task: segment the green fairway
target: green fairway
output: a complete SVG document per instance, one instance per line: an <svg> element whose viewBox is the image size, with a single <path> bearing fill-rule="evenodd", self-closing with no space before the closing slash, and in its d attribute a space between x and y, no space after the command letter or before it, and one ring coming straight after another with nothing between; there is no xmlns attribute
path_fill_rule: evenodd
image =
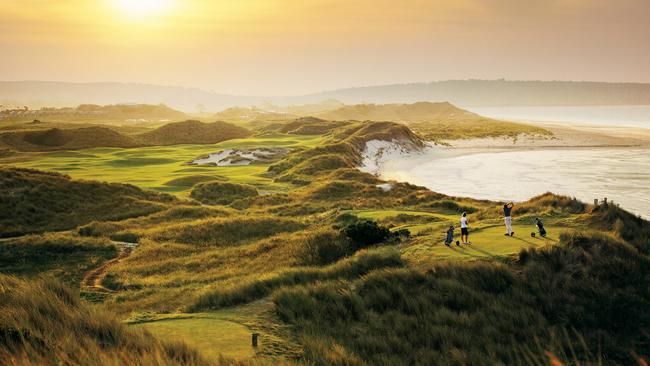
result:
<svg viewBox="0 0 650 366"><path fill-rule="evenodd" d="M444 245L445 234L443 230L428 236L415 238L413 242L402 249L403 257L410 261L424 264L433 261L449 259L458 260L499 259L518 253L523 249L542 246L557 243L560 233L569 229L563 227L547 226L548 235L545 239L537 236L532 238L530 233L534 230L532 226L514 225L515 236L509 237L504 235L505 228L501 225L470 231L470 238L471 245L456 246L455 241L460 240L460 230L456 230L454 237L454 243L449 247Z"/></svg>
<svg viewBox="0 0 650 366"><path fill-rule="evenodd" d="M230 140L210 145L181 145L124 149L120 148L98 148L73 151L62 151L24 154L24 158L11 163L20 167L54 171L67 174L74 178L133 184L142 188L184 195L191 186L182 178L193 178L197 176L204 181L212 176L216 179L226 179L231 182L256 185L260 191L281 192L290 188L289 184L275 183L270 179L260 175L265 172L270 164L255 164L247 166L227 166L223 167L207 166L191 166L185 164L199 157L222 150L234 148L241 149L267 147L281 147L292 148L317 146L322 140L323 136L306 136L275 134L251 138Z"/></svg>
<svg viewBox="0 0 650 366"><path fill-rule="evenodd" d="M162 339L173 340L182 340L199 351L206 359L215 360L221 355L239 360L255 357L255 351L251 343L251 331L243 325L219 317L212 314L196 314L191 316L176 316L144 323L135 324L132 326L143 328Z"/></svg>

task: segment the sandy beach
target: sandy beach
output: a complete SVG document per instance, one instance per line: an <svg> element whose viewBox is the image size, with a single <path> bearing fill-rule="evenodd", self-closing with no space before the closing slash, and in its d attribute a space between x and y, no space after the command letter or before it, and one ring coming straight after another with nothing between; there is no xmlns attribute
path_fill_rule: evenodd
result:
<svg viewBox="0 0 650 366"><path fill-rule="evenodd" d="M557 123L528 123L546 129L551 132L553 136L527 135L520 135L515 138L509 137L481 138L476 139L448 140L442 141L453 147L464 148L513 148L538 147L650 147L650 129L634 127L625 127L581 124Z"/></svg>

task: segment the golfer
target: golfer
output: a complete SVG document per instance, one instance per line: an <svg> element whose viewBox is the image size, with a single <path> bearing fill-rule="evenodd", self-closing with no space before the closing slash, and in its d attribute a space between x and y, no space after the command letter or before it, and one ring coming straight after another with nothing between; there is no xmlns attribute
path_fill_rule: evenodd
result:
<svg viewBox="0 0 650 366"><path fill-rule="evenodd" d="M511 213L512 209L514 206L513 202L507 202L503 207L504 219L506 228L506 232L505 235L508 236L512 236L514 235L514 231L512 229L512 220Z"/></svg>
<svg viewBox="0 0 650 366"><path fill-rule="evenodd" d="M469 242L468 225L467 213L463 212L460 220L461 230L461 239L464 245L465 244L471 244L471 242Z"/></svg>

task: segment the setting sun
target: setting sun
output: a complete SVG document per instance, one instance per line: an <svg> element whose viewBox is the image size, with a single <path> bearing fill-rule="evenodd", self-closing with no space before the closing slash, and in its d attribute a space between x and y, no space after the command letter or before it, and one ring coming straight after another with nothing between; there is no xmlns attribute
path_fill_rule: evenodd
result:
<svg viewBox="0 0 650 366"><path fill-rule="evenodd" d="M131 16L146 16L155 14L160 13L168 9L170 6L171 0L118 0L117 3L121 10L125 13Z"/></svg>

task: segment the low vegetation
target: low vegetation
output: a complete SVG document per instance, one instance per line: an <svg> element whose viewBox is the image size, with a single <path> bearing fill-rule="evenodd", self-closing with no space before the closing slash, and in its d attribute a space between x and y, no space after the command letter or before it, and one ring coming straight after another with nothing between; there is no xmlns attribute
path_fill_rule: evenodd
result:
<svg viewBox="0 0 650 366"><path fill-rule="evenodd" d="M14 236L45 231L54 231L70 229L94 220L118 220L150 214L164 209L175 199L171 196L144 191L135 186L84 181L75 181L64 175L27 169L0 168L0 237Z"/></svg>
<svg viewBox="0 0 650 366"><path fill-rule="evenodd" d="M83 274L87 271L98 266L103 262L117 256L117 248L106 239L86 238L81 238L73 235L61 233L48 233L48 234L28 236L0 242L0 272L22 277L34 278L45 275L57 278L70 286L77 287L81 281Z"/></svg>
<svg viewBox="0 0 650 366"><path fill-rule="evenodd" d="M198 353L178 341L173 343L161 342L147 333L130 329L106 312L100 311L79 299L78 295L55 280L43 280L27 281L0 274L0 363L21 365L59 364L82 365L132 364L147 365L209 365Z"/></svg>
<svg viewBox="0 0 650 366"><path fill-rule="evenodd" d="M239 199L244 199L258 196L259 194L256 188L250 185L214 181L197 184L191 191L190 196L191 197L204 204L217 205L228 205Z"/></svg>
<svg viewBox="0 0 650 366"><path fill-rule="evenodd" d="M532 357L539 362L546 362L544 352L550 352L568 362L574 360L594 360L601 357L608 363L631 364L635 362L635 355L644 355L650 347L650 339L645 331L650 325L650 318L644 309L650 305L647 283L650 279L650 258L625 244L605 235L574 234L562 238L562 245L549 248L525 250L520 254L518 263L506 266L493 264L440 265L425 273L405 269L374 272L352 284L331 283L282 290L274 296L278 314L284 320L296 325L305 339L307 360L317 364L413 364L425 359L438 364L505 364L530 363ZM570 336L565 341L556 339L565 332Z"/></svg>
<svg viewBox="0 0 650 366"><path fill-rule="evenodd" d="M188 310L192 312L214 309L250 302L267 296L275 290L303 284L316 283L314 282L349 280L357 278L369 273L376 269L396 267L400 267L404 264L396 251L385 251L383 252L363 252L353 257L330 266L317 269L313 268L295 269L272 275L265 278L225 288L210 290L202 294L190 305Z"/></svg>

